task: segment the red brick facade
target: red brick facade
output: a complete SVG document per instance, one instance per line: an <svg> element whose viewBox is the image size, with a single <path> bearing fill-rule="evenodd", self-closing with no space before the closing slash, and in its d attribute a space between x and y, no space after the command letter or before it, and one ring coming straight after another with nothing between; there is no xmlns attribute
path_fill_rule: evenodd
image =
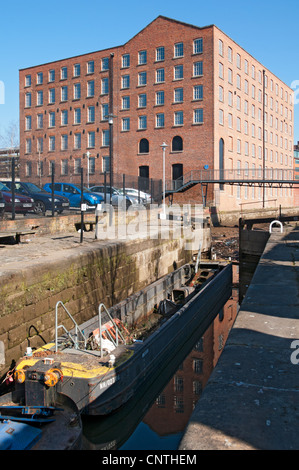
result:
<svg viewBox="0 0 299 470"><path fill-rule="evenodd" d="M24 165L24 178L33 179L37 174L37 164L43 164L43 176L48 177L50 173L50 162L56 161L55 172L56 179L76 181L80 164L86 168L85 154L89 151L92 158L91 182L97 182L109 158L109 142L104 140L103 133L109 133L109 123L103 116L109 109L109 94L104 85L112 86L109 82L109 72L102 64L109 59L113 66L113 175L147 176L154 179L162 179L162 143L166 142L166 180L171 180L195 170L219 168L219 140L224 139L224 169L252 164L252 159L246 156L254 141L258 141L258 121L256 125L256 136L248 138L246 133L251 132L252 119L258 120L260 86L258 76L263 67L215 26L197 27L160 16L122 46L20 70L20 155L29 165ZM287 135L284 127L280 133L280 114L277 131L278 137L271 137L272 141L288 138L287 150L283 140L283 164L275 163L275 143L271 145L273 165L289 167L289 141L293 141L292 126L293 117L292 106L289 102L290 90L267 70L269 86L274 87L273 98L276 82L279 89L283 88L283 98L279 100L278 109L287 95ZM209 200L224 210L229 203L238 207L241 200L249 196L228 186L223 191L209 184ZM202 188L198 185L176 198L190 202L202 200ZM241 66L240 78L241 86L237 89L237 83L230 84L228 74L231 62L227 52L229 46L233 51L233 76L235 81ZM247 112L251 115L252 100L256 100L256 117L248 118L247 130L245 131L244 103L247 98ZM247 79L251 94L252 79L256 85L256 97L248 100L244 86ZM254 64L257 74L254 79L244 70L246 60L250 69ZM81 98L73 96L76 83L81 87ZM75 111L80 108L81 123L75 124ZM74 77L74 66L80 63L80 76ZM38 106L37 93L43 91L43 103ZM221 60L224 69L223 78L219 78L219 64ZM219 56L219 41L223 41L223 55ZM43 149L38 152L38 139L43 139ZM242 127L237 131L236 124L239 113ZM220 85L223 89L222 103L218 100ZM228 122L229 113L233 114L233 129ZM228 101L228 92L232 92L233 108ZM224 124L219 124L220 108L223 113ZM67 78L61 76L63 66L67 68ZM94 69L88 70L88 61L93 61ZM38 76L42 72L43 83L38 85ZM241 65L236 63L236 54L240 54ZM236 105L237 98L241 104L240 113ZM251 201L256 202L257 194Z"/></svg>

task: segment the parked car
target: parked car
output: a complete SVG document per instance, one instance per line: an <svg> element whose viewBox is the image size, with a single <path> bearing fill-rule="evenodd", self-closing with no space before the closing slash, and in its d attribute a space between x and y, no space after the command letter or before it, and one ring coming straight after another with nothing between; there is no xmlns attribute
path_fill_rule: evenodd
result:
<svg viewBox="0 0 299 470"><path fill-rule="evenodd" d="M138 191L138 189L132 188L125 188L125 194L129 196L129 197L133 196L132 197L136 198L137 201L139 201L139 198L142 204L150 204L152 200L151 195L147 193L142 191ZM123 194L123 189L119 189L120 193Z"/></svg>
<svg viewBox="0 0 299 470"><path fill-rule="evenodd" d="M80 208L81 204L81 188L71 183L54 183L54 191L55 195L63 196L68 198L71 207ZM83 203L87 204L88 208L96 208L96 205L102 203L104 199L101 195L95 193L84 187L83 190ZM52 183L48 183L42 188L46 191L51 193L52 187Z"/></svg>
<svg viewBox="0 0 299 470"><path fill-rule="evenodd" d="M48 211L52 210L52 194L40 188L34 184L29 182L23 182L15 181L15 192L22 195L31 197L35 203L35 212L39 214L44 214ZM64 212L62 210L68 209L70 205L69 200L65 197L55 195L54 200L54 210L60 213ZM11 190L13 182L9 181L5 182L6 186Z"/></svg>
<svg viewBox="0 0 299 470"><path fill-rule="evenodd" d="M5 200L0 190L0 218L3 219L5 210Z"/></svg>
<svg viewBox="0 0 299 470"><path fill-rule="evenodd" d="M138 202L134 199L136 198L131 198L128 196L123 196L116 188L112 187L112 206L121 207L125 209L128 209L132 204L136 204ZM103 185L98 185L90 188L90 190L102 196L106 203L110 205L110 186L106 186L106 200L105 197L105 186Z"/></svg>
<svg viewBox="0 0 299 470"><path fill-rule="evenodd" d="M30 212L33 212L35 208L35 204L33 198L15 193L15 213L21 213L25 215L26 214ZM13 207L12 202L12 194L9 188L4 184L0 182L0 190L5 200L5 211L8 212L12 212Z"/></svg>

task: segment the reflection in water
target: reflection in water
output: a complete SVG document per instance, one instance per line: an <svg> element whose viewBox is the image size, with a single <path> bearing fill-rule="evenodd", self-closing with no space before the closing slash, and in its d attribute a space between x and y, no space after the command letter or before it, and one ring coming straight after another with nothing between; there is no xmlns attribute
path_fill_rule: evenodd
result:
<svg viewBox="0 0 299 470"><path fill-rule="evenodd" d="M234 288L231 297L210 326L205 332L195 332L189 343L184 345L178 353L176 358L166 366L162 373L149 385L148 389L142 391L142 395L133 398L120 410L106 417L83 418L84 448L89 449L153 450L173 450L177 449L194 407L199 398L222 351L237 314L238 306L238 291ZM236 282L237 269L234 265L234 282Z"/></svg>

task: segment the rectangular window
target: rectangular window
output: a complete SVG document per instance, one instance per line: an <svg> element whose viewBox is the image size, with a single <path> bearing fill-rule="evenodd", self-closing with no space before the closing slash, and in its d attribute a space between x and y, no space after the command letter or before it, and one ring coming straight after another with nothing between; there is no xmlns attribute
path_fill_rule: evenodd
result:
<svg viewBox="0 0 299 470"><path fill-rule="evenodd" d="M29 139L26 139L25 149L25 153L27 154L31 153L32 149L32 143L31 138L27 138Z"/></svg>
<svg viewBox="0 0 299 470"><path fill-rule="evenodd" d="M219 64L219 78L223 79L224 77L223 69L223 65L220 61Z"/></svg>
<svg viewBox="0 0 299 470"><path fill-rule="evenodd" d="M183 111L178 111L174 113L174 125L177 126L182 126L183 124Z"/></svg>
<svg viewBox="0 0 299 470"><path fill-rule="evenodd" d="M94 148L95 146L95 132L93 131L89 132L88 133L88 148Z"/></svg>
<svg viewBox="0 0 299 470"><path fill-rule="evenodd" d="M32 175L32 162L26 162L25 171L27 177L31 177Z"/></svg>
<svg viewBox="0 0 299 470"><path fill-rule="evenodd" d="M55 69L54 71L53 69L49 71L48 77L48 81L50 82L54 82L55 80Z"/></svg>
<svg viewBox="0 0 299 470"><path fill-rule="evenodd" d="M193 41L193 53L196 54L201 54L203 51L203 40L202 38L198 38Z"/></svg>
<svg viewBox="0 0 299 470"><path fill-rule="evenodd" d="M50 136L49 139L49 151L54 151L55 149L55 136Z"/></svg>
<svg viewBox="0 0 299 470"><path fill-rule="evenodd" d="M194 124L202 124L203 122L203 109L201 108L199 108L194 110Z"/></svg>
<svg viewBox="0 0 299 470"><path fill-rule="evenodd" d="M110 172L110 157L108 156L103 156L102 159L102 171L105 173Z"/></svg>
<svg viewBox="0 0 299 470"><path fill-rule="evenodd" d="M129 131L130 129L130 118L126 117L128 118L123 118L122 121L122 131Z"/></svg>
<svg viewBox="0 0 299 470"><path fill-rule="evenodd" d="M195 85L193 89L193 99L196 100L202 100L203 98L203 85Z"/></svg>
<svg viewBox="0 0 299 470"><path fill-rule="evenodd" d="M55 89L53 88L51 89L49 89L49 104L54 104L55 102Z"/></svg>
<svg viewBox="0 0 299 470"><path fill-rule="evenodd" d="M156 93L156 105L164 105L164 91L159 91L157 92Z"/></svg>
<svg viewBox="0 0 299 470"><path fill-rule="evenodd" d="M193 77L203 76L203 62L201 61L197 62L196 61L193 65Z"/></svg>
<svg viewBox="0 0 299 470"><path fill-rule="evenodd" d="M74 148L77 149L81 149L81 133L75 133L74 136Z"/></svg>
<svg viewBox="0 0 299 470"><path fill-rule="evenodd" d="M130 54L126 54L122 56L122 67L125 68L130 66Z"/></svg>
<svg viewBox="0 0 299 470"><path fill-rule="evenodd" d="M38 138L37 143L37 151L41 153L43 152L43 138L41 137L42 138Z"/></svg>
<svg viewBox="0 0 299 470"><path fill-rule="evenodd" d="M76 101L76 99L80 99L81 97L81 84L79 83L75 84L74 85L74 93L73 97Z"/></svg>
<svg viewBox="0 0 299 470"><path fill-rule="evenodd" d="M95 157L89 157L89 174L95 174Z"/></svg>
<svg viewBox="0 0 299 470"><path fill-rule="evenodd" d="M67 150L68 148L68 136L69 135L65 134L61 136L61 150Z"/></svg>
<svg viewBox="0 0 299 470"><path fill-rule="evenodd" d="M49 112L49 127L55 127L55 112Z"/></svg>
<svg viewBox="0 0 299 470"><path fill-rule="evenodd" d="M62 110L61 113L61 125L67 125L68 123L68 110Z"/></svg>
<svg viewBox="0 0 299 470"><path fill-rule="evenodd" d="M95 122L95 107L93 106L89 106L87 110L87 121L88 123L92 123Z"/></svg>
<svg viewBox="0 0 299 470"><path fill-rule="evenodd" d="M74 124L80 124L81 122L81 108L75 108L74 111Z"/></svg>
<svg viewBox="0 0 299 470"><path fill-rule="evenodd" d="M76 158L74 161L74 173L76 174L80 174L81 170L81 158Z"/></svg>
<svg viewBox="0 0 299 470"><path fill-rule="evenodd" d="M87 97L93 97L94 95L94 89L95 91L94 85L94 81L92 80L87 83Z"/></svg>
<svg viewBox="0 0 299 470"><path fill-rule="evenodd" d="M183 102L183 88L176 88L174 91L174 102Z"/></svg>
<svg viewBox="0 0 299 470"><path fill-rule="evenodd" d="M101 64L101 70L104 71L108 71L109 69L109 58L107 57L103 58L102 57Z"/></svg>
<svg viewBox="0 0 299 470"><path fill-rule="evenodd" d="M103 130L102 135L102 145L105 146L109 146L110 138L110 136L109 129L107 130Z"/></svg>
<svg viewBox="0 0 299 470"><path fill-rule="evenodd" d="M43 105L43 91L38 91L37 94L37 105L39 106Z"/></svg>
<svg viewBox="0 0 299 470"><path fill-rule="evenodd" d="M68 175L68 161L67 159L63 159L61 162L61 175L65 176Z"/></svg>
<svg viewBox="0 0 299 470"><path fill-rule="evenodd" d="M31 93L26 93L25 98L25 106L26 108L31 107L32 100L31 97L32 97Z"/></svg>
<svg viewBox="0 0 299 470"><path fill-rule="evenodd" d="M130 88L130 75L125 75L123 76L122 77L122 89Z"/></svg>
<svg viewBox="0 0 299 470"><path fill-rule="evenodd" d="M94 73L94 61L92 60L93 61L89 61L87 64L87 73L89 74Z"/></svg>
<svg viewBox="0 0 299 470"><path fill-rule="evenodd" d="M102 104L102 119L103 121L107 121L108 120L109 110L109 106L106 102L105 104Z"/></svg>
<svg viewBox="0 0 299 470"><path fill-rule="evenodd" d="M138 84L139 86L143 86L147 84L147 72L140 72L138 75Z"/></svg>
<svg viewBox="0 0 299 470"><path fill-rule="evenodd" d="M145 50L138 52L138 64L141 65L146 64L147 62L147 51Z"/></svg>
<svg viewBox="0 0 299 470"><path fill-rule="evenodd" d="M139 116L139 121L138 121L139 123L138 128L141 129L146 129L147 127L147 117L145 116Z"/></svg>
<svg viewBox="0 0 299 470"><path fill-rule="evenodd" d="M61 101L67 101L68 99L68 88L67 86L63 86L62 88L61 86Z"/></svg>
<svg viewBox="0 0 299 470"><path fill-rule="evenodd" d="M67 79L67 66L66 68L65 66L61 68L61 74L60 76L61 80Z"/></svg>
<svg viewBox="0 0 299 470"><path fill-rule="evenodd" d="M31 86L31 75L26 75L25 78L25 87Z"/></svg>
<svg viewBox="0 0 299 470"><path fill-rule="evenodd" d="M144 92L144 94L140 94L138 97L138 107L146 107L147 105L147 96Z"/></svg>
<svg viewBox="0 0 299 470"><path fill-rule="evenodd" d="M123 110L127 110L130 109L130 96L123 96L122 99L122 108Z"/></svg>
<svg viewBox="0 0 299 470"><path fill-rule="evenodd" d="M25 130L31 130L32 128L32 117L30 116L26 116L25 119Z"/></svg>
<svg viewBox="0 0 299 470"><path fill-rule="evenodd" d="M184 42L180 42L180 43L175 44L174 49L174 57L183 57L184 54L183 43Z"/></svg>
<svg viewBox="0 0 299 470"><path fill-rule="evenodd" d="M73 72L73 76L75 77L79 77L81 74L81 69L80 64L75 64L74 67Z"/></svg>
<svg viewBox="0 0 299 470"><path fill-rule="evenodd" d="M174 67L174 79L176 80L183 79L183 65L178 65Z"/></svg>
<svg viewBox="0 0 299 470"><path fill-rule="evenodd" d="M44 73L40 72L38 73L37 74L37 84L39 85L43 83L43 74Z"/></svg>
<svg viewBox="0 0 299 470"><path fill-rule="evenodd" d="M219 124L222 125L224 124L224 114L222 109L219 109Z"/></svg>
<svg viewBox="0 0 299 470"><path fill-rule="evenodd" d="M43 127L43 114L38 114L37 117L37 127L38 129L42 129Z"/></svg>
<svg viewBox="0 0 299 470"><path fill-rule="evenodd" d="M103 78L101 81L101 93L102 95L110 93L109 92L109 79L107 78Z"/></svg>
<svg viewBox="0 0 299 470"><path fill-rule="evenodd" d="M156 127L159 128L164 127L164 113L160 113L156 115Z"/></svg>
<svg viewBox="0 0 299 470"><path fill-rule="evenodd" d="M164 61L165 59L165 51L164 47L158 47L156 50L156 61Z"/></svg>
<svg viewBox="0 0 299 470"><path fill-rule="evenodd" d="M156 83L160 83L165 81L165 73L164 68L160 68L162 69L157 69L156 72Z"/></svg>

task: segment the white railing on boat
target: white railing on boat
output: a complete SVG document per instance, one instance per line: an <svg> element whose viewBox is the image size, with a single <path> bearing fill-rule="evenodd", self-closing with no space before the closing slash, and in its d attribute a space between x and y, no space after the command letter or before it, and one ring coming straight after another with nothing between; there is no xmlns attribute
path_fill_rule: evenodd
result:
<svg viewBox="0 0 299 470"><path fill-rule="evenodd" d="M87 344L88 340L79 326L68 310L62 302L61 300L56 303L55 316L55 352L59 351L58 350L58 331L61 327L67 336L72 342L75 349L86 349ZM101 357L103 352L103 338L102 334L105 333L113 344L115 348L118 346L120 339L125 345L126 341L120 330L120 329L106 307L102 302L98 308L99 336L99 338ZM70 332L63 324L58 324L58 309L60 305L74 324L74 331ZM115 339L113 337L108 329L102 326L102 312L104 308L104 312L105 311L113 326L115 334Z"/></svg>
<svg viewBox="0 0 299 470"><path fill-rule="evenodd" d="M103 342L102 334L103 330L102 329L102 309L104 309L115 329L115 339L113 338L108 329L104 332L108 334L108 335L114 346L117 347L119 343L119 338L121 339L124 344L126 344L126 342L120 330L112 317L109 313L106 307L103 303L101 303L98 308L99 328L100 350L102 356L103 351L103 347L102 340Z"/></svg>
<svg viewBox="0 0 299 470"><path fill-rule="evenodd" d="M74 319L65 306L61 301L58 301L56 305L55 318L55 352L59 351L58 350L58 328L62 328L73 343L75 349L83 349L81 348L80 347L80 342L78 338L79 334L82 338L82 341L84 345L83 350L84 348L85 350L87 341L84 335L79 326ZM59 305L61 305L75 326L75 330L73 334L72 334L66 329L64 325L58 325L58 309Z"/></svg>

